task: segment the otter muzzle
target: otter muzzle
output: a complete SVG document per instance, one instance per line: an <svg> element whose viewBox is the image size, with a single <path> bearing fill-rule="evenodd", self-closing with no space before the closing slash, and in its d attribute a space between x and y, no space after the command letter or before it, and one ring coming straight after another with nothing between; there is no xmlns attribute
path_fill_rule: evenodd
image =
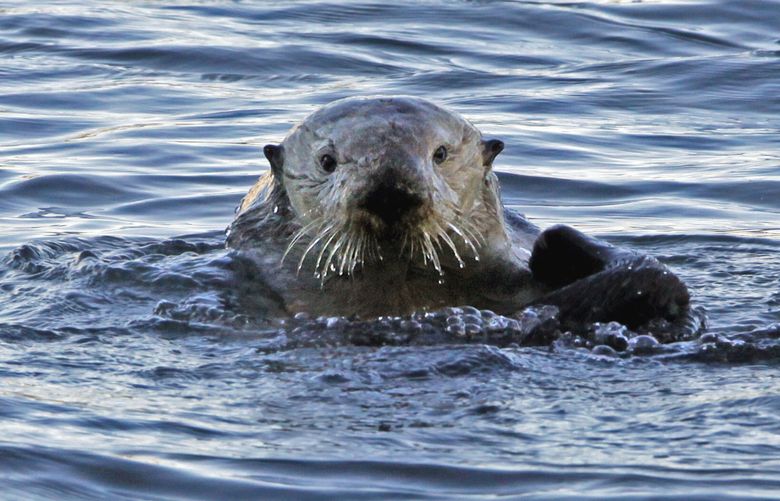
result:
<svg viewBox="0 0 780 501"><path fill-rule="evenodd" d="M361 208L377 217L387 225L392 226L398 223L423 204L423 198L411 187L409 182L392 169L387 169L368 192L360 204Z"/></svg>

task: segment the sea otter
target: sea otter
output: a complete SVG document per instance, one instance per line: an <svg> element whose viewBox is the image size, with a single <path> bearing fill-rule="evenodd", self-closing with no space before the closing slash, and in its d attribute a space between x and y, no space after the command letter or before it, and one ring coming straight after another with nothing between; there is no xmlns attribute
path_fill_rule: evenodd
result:
<svg viewBox="0 0 780 501"><path fill-rule="evenodd" d="M565 320L586 322L615 320L633 326L659 317L672 321L685 313L690 299L685 284L656 259L618 248L587 236L568 226L556 226L542 232L521 215L503 207L493 162L505 145L498 139L484 139L478 129L461 116L424 99L413 97L343 98L316 111L291 130L280 145L265 145L264 152L272 167L245 196L228 231L227 246L250 256L259 264L257 277L275 293L284 312L369 318L466 304L508 315L534 303L554 304Z"/></svg>

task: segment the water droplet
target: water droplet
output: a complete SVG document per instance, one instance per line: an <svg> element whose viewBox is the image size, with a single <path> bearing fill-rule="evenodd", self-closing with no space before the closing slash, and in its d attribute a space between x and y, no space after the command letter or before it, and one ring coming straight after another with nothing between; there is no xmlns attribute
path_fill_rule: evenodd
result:
<svg viewBox="0 0 780 501"><path fill-rule="evenodd" d="M459 324L454 324L456 325L451 325L446 328L445 331L457 337L462 337L466 335L465 329L465 325Z"/></svg>
<svg viewBox="0 0 780 501"><path fill-rule="evenodd" d="M332 329L340 327L347 323L346 319L343 318L345 317L331 317L326 320L326 327L330 329Z"/></svg>
<svg viewBox="0 0 780 501"><path fill-rule="evenodd" d="M480 325L468 323L464 325L465 329L465 334L470 336L474 336L482 333L482 329Z"/></svg>

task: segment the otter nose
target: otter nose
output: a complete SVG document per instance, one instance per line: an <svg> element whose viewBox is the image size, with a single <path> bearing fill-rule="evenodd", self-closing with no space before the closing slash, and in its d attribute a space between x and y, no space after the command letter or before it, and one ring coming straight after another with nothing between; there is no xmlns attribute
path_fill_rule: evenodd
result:
<svg viewBox="0 0 780 501"><path fill-rule="evenodd" d="M361 204L362 208L378 217L389 226L401 220L404 216L422 205L423 201L420 195L416 193L405 184L394 171L388 169L368 193Z"/></svg>

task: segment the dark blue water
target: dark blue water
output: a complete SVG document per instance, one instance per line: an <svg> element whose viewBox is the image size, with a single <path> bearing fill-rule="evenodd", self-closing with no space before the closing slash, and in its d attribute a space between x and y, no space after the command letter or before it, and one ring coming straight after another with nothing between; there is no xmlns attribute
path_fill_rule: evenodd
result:
<svg viewBox="0 0 780 501"><path fill-rule="evenodd" d="M482 498L495 496L545 498L780 498L780 2L719 0L708 2L294 2L282 3L200 2L0 2L0 399L0 498L12 499ZM288 128L318 106L343 96L378 94L423 95L462 113L489 136L504 139L508 148L497 161L506 202L542 226L563 222L621 245L658 256L689 284L695 303L708 310L709 333L699 340L613 353L557 342L545 347L496 346L491 343L360 346L340 336L342 324L304 328L232 310L224 302L233 262L223 247L224 232L241 197L266 167L260 147L280 140Z"/></svg>

